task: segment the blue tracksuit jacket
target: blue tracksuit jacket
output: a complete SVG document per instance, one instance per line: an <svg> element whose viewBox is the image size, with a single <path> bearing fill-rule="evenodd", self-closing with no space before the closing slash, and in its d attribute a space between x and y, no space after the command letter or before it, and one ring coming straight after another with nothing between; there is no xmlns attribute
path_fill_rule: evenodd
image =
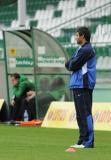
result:
<svg viewBox="0 0 111 160"><path fill-rule="evenodd" d="M69 71L72 71L69 84L70 89L79 88L86 88L93 89L95 85L96 81L96 59L95 52L94 52L92 47L90 43L88 42L86 43L76 50L76 51L73 55L70 60L69 59L65 65L66 67Z"/></svg>

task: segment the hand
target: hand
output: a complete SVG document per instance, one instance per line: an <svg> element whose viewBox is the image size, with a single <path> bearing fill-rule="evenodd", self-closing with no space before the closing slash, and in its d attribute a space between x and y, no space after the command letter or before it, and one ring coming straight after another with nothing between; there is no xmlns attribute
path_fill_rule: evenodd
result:
<svg viewBox="0 0 111 160"><path fill-rule="evenodd" d="M36 94L35 91L30 91L26 93L28 94L27 95L26 100L29 101L33 98L34 98Z"/></svg>
<svg viewBox="0 0 111 160"><path fill-rule="evenodd" d="M27 96L30 96L35 95L35 91L29 91L28 93L27 91Z"/></svg>
<svg viewBox="0 0 111 160"><path fill-rule="evenodd" d="M15 105L15 101L13 99L11 102L12 107L13 106Z"/></svg>

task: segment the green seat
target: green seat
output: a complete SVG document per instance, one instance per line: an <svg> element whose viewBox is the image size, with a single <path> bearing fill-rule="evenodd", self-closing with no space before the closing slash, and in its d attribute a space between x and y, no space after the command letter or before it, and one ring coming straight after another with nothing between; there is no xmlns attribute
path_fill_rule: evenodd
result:
<svg viewBox="0 0 111 160"><path fill-rule="evenodd" d="M31 20L33 21L30 21L30 27L37 27L38 21L37 20L35 21Z"/></svg>
<svg viewBox="0 0 111 160"><path fill-rule="evenodd" d="M70 36L70 37L75 34L76 28L63 28L62 31L65 36Z"/></svg>
<svg viewBox="0 0 111 160"><path fill-rule="evenodd" d="M12 4L14 5L4 6L0 7L0 23L5 25L9 27L11 24L12 20L17 19L17 5L16 4Z"/></svg>
<svg viewBox="0 0 111 160"><path fill-rule="evenodd" d="M57 40L61 43L70 43L70 37L68 36L64 36L62 37L58 37Z"/></svg>
<svg viewBox="0 0 111 160"><path fill-rule="evenodd" d="M77 3L77 7L84 7L85 6L86 0L78 0Z"/></svg>
<svg viewBox="0 0 111 160"><path fill-rule="evenodd" d="M62 15L62 10L56 10L54 13L53 17L61 17Z"/></svg>

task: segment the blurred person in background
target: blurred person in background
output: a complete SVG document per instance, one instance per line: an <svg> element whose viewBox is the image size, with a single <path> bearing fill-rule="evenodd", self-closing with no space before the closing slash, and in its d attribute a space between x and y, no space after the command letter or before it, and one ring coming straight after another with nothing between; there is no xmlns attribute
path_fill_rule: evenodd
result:
<svg viewBox="0 0 111 160"><path fill-rule="evenodd" d="M42 91L41 89L37 91L37 104L39 108L38 107L39 118L42 119L43 119L49 107L51 102L54 101L59 101L64 100L65 96L66 96L65 93L65 84L63 79L61 78L63 77L55 77L51 83L48 90L45 91L44 88ZM29 91L27 94L27 101L32 101L33 105L36 105L34 104L35 102L35 98L36 94L35 91ZM47 83L46 84L44 81L45 79L42 81L40 82L44 82L45 85L46 87L47 90ZM47 81L47 80L46 78L46 83ZM42 83L41 84L42 86Z"/></svg>

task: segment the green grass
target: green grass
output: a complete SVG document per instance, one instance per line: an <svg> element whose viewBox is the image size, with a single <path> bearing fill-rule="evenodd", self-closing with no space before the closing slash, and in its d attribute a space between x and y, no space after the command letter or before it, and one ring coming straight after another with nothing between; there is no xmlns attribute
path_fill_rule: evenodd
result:
<svg viewBox="0 0 111 160"><path fill-rule="evenodd" d="M78 149L77 152L73 153L66 153L65 150L66 149L77 140L78 134L77 130L63 129L51 129L32 127L28 127L8 126L0 125L0 160L109 160L111 159L110 154L111 156L111 132L96 131L95 134L95 148L93 149Z"/></svg>

